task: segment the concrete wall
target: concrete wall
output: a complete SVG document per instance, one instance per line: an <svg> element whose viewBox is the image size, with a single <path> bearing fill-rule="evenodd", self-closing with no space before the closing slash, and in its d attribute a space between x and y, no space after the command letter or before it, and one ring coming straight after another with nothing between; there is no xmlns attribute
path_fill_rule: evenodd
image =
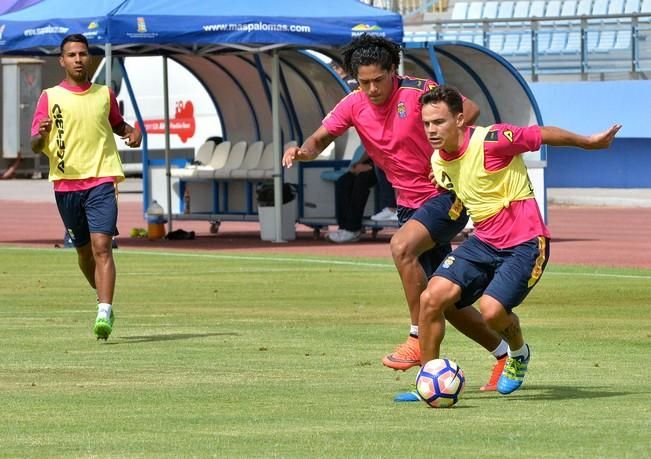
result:
<svg viewBox="0 0 651 459"><path fill-rule="evenodd" d="M651 101L651 81L610 81L608 82L536 83L530 84L541 111L544 124L558 126L582 134L590 134L604 130L616 122L624 125L610 150L596 151L562 148L547 148L546 186L552 187L651 188L651 131L649 127L648 105Z"/></svg>

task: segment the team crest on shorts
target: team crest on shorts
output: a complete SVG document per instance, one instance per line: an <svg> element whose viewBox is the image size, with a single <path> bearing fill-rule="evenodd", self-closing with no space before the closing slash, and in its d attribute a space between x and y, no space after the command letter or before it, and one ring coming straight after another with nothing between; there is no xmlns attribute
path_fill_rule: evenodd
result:
<svg viewBox="0 0 651 459"><path fill-rule="evenodd" d="M453 256L448 256L443 262L441 265L444 268L449 268L455 261L455 257Z"/></svg>
<svg viewBox="0 0 651 459"><path fill-rule="evenodd" d="M407 111L406 106L404 102L400 101L397 106L397 110L398 116L402 119L406 118L407 116Z"/></svg>
<svg viewBox="0 0 651 459"><path fill-rule="evenodd" d="M75 240L75 236L73 230L69 228L68 230L67 228L67 231L69 235L72 240Z"/></svg>

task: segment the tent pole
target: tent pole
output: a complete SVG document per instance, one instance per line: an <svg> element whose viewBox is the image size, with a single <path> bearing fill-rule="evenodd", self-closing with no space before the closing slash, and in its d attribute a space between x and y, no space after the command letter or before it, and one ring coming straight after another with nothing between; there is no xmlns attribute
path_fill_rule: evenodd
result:
<svg viewBox="0 0 651 459"><path fill-rule="evenodd" d="M163 98L164 110L165 138L165 172L166 180L167 202L168 232L169 233L173 231L172 215L171 190L170 154L170 130L169 107L169 97L168 74L168 63L167 56L163 56L163 82L164 100Z"/></svg>
<svg viewBox="0 0 651 459"><path fill-rule="evenodd" d="M272 101L271 105L272 111L273 141L274 171L273 169L274 189L274 199L275 223L276 237L274 242L285 242L282 237L282 214L283 198L282 193L283 189L281 163L281 138L279 114L280 96L279 82L280 78L278 50L272 50L272 57L271 86L272 92L271 97Z"/></svg>
<svg viewBox="0 0 651 459"><path fill-rule="evenodd" d="M111 43L106 43L105 46L105 85L112 89L112 47Z"/></svg>

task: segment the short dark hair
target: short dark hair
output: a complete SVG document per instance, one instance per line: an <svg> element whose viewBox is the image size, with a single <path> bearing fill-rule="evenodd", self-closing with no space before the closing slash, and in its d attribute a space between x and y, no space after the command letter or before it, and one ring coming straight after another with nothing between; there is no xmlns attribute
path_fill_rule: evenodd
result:
<svg viewBox="0 0 651 459"><path fill-rule="evenodd" d="M63 50L66 43L73 42L82 43L87 47L85 48L89 48L89 45L87 39L84 35L80 34L72 34L64 37L60 45L60 53L63 54Z"/></svg>
<svg viewBox="0 0 651 459"><path fill-rule="evenodd" d="M358 67L361 65L378 65L383 69L389 71L393 65L397 69L400 63L400 45L382 37L371 35L364 33L350 42L342 50L344 68L346 72L355 78L358 76Z"/></svg>
<svg viewBox="0 0 651 459"><path fill-rule="evenodd" d="M420 96L420 102L423 106L429 104L433 104L441 102L446 103L450 111L453 115L456 115L463 112L463 98L457 89L451 86L445 85L437 86Z"/></svg>

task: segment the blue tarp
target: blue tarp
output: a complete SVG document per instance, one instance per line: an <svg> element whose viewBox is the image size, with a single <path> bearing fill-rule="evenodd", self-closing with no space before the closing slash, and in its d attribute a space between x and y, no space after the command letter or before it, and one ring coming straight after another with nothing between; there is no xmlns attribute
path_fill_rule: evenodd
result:
<svg viewBox="0 0 651 459"><path fill-rule="evenodd" d="M65 35L76 33L83 33L88 39L90 44L103 45L108 41L107 28L109 14L126 0L42 0L32 6L0 16L0 53L15 52L21 52L34 54L43 52L42 48L57 48Z"/></svg>
<svg viewBox="0 0 651 459"><path fill-rule="evenodd" d="M100 45L107 43L118 45L124 44L197 46L213 44L281 44L293 46L309 46L342 45L363 32L384 36L396 42L402 42L402 16L369 6L356 0L340 0L335 3L318 0L283 0L279 1L257 0L240 1L150 0L146 2L134 0L43 0L31 6L0 16L0 53L16 52L57 46L65 35L73 33L84 33L91 44ZM28 0L15 3L30 3Z"/></svg>

